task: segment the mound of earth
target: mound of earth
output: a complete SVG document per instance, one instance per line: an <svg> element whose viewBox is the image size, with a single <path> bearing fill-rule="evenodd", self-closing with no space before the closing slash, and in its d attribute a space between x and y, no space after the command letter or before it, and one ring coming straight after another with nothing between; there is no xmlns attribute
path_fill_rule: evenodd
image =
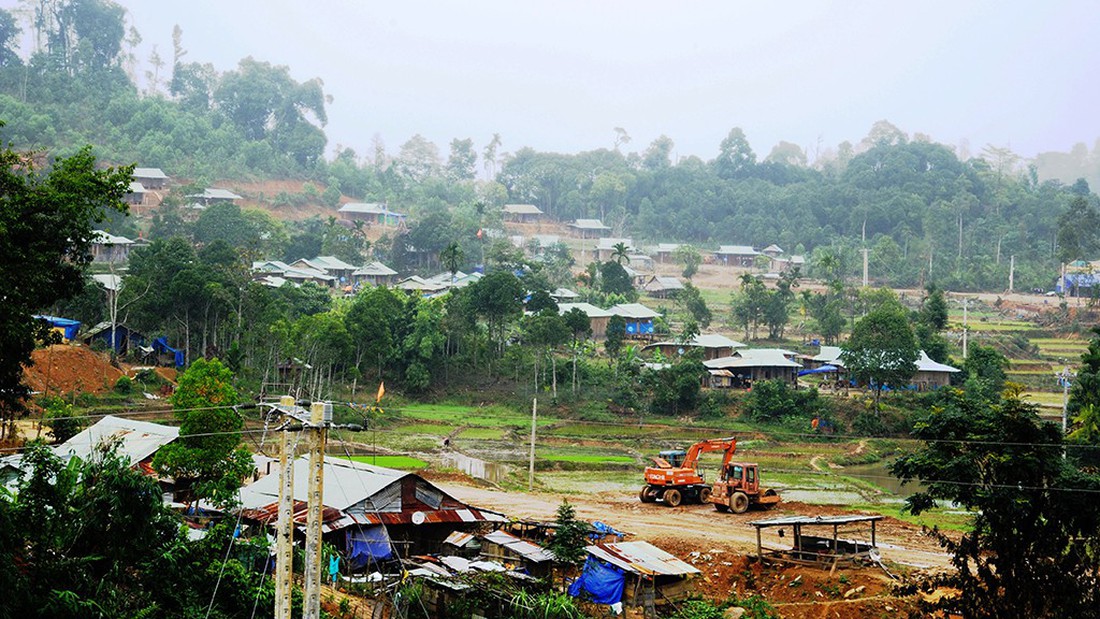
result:
<svg viewBox="0 0 1100 619"><path fill-rule="evenodd" d="M110 364L108 357L93 351L86 347L66 344L58 344L36 350L32 354L32 364L24 369L24 381L33 391L52 394L83 392L99 394L111 390L123 372Z"/></svg>

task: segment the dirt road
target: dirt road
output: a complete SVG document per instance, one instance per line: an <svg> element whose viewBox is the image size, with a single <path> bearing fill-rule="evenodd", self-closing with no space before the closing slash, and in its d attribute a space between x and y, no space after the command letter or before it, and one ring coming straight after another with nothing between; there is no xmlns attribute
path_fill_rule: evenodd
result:
<svg viewBox="0 0 1100 619"><path fill-rule="evenodd" d="M705 552L716 546L746 554L756 552L756 529L748 524L756 520L785 515L825 515L847 513L837 509L791 502L785 502L771 512L752 511L740 515L718 512L707 505L687 505L671 508L658 504L643 504L635 497L617 493L605 493L589 496L568 496L549 493L506 492L447 481L436 482L455 498L471 504L497 510L513 517L552 520L562 499L566 498L575 507L578 517L591 521L600 520L637 538L657 542L670 539L677 546ZM915 526L888 517L878 523L877 536L883 558L887 561L916 568L940 568L947 565L949 557L943 553L937 542ZM764 548L790 548L790 540L781 540L773 530L764 534L763 542ZM860 530L857 535L870 535Z"/></svg>

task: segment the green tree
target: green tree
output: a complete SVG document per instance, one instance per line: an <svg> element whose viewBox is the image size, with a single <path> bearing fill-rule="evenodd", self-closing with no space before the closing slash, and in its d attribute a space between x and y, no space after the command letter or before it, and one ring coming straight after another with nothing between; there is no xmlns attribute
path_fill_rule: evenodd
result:
<svg viewBox="0 0 1100 619"><path fill-rule="evenodd" d="M1058 258L1060 262L1067 264L1080 259L1087 259L1100 249L1100 215L1094 205L1090 204L1089 199L1083 196L1076 196L1071 201L1068 208L1057 220L1057 236Z"/></svg>
<svg viewBox="0 0 1100 619"><path fill-rule="evenodd" d="M0 312L0 439L12 429L9 424L23 408L23 400L29 391L22 382L24 365L28 364L40 323L32 318L33 314L59 301L76 295L84 287L84 270L91 260L90 250L94 237L93 224L104 219L108 211L126 212L122 198L128 190L132 168L98 169L90 148L86 146L71 157L55 159L45 171L37 167L33 157L26 157L10 148L0 149L0 280L5 283L3 302L4 311Z"/></svg>
<svg viewBox="0 0 1100 619"><path fill-rule="evenodd" d="M683 263L684 267L682 272L682 276L689 280L697 273L699 267L702 262L702 256L697 247L687 244L679 246L676 251L676 255L678 260Z"/></svg>
<svg viewBox="0 0 1100 619"><path fill-rule="evenodd" d="M959 595L943 597L936 605L940 610L968 617L1100 617L1100 565L1095 551L1100 527L1100 512L1094 509L1092 496L1100 489L1100 479L1077 470L1063 456L1060 429L1039 419L1035 405L1022 402L1014 392L996 404L949 392L941 405L919 418L913 435L925 443L916 453L900 457L891 467L893 474L904 481L920 480L923 489L907 499L906 509L918 515L942 501L965 508L973 516L970 528L957 540L937 534L952 558L954 572L936 577L935 584L959 590Z"/></svg>
<svg viewBox="0 0 1100 619"><path fill-rule="evenodd" d="M153 462L154 467L160 474L174 478L181 485L189 485L196 499L206 499L218 505L231 505L243 481L254 469L249 452L240 444L243 419L234 406L239 403L239 397L232 383L232 372L216 359L210 360L198 359L179 377L178 386L171 400L180 428L180 438L158 451Z"/></svg>
<svg viewBox="0 0 1100 619"><path fill-rule="evenodd" d="M676 295L676 302L686 310L697 325L699 329L705 329L709 327L713 318L712 312L708 307L700 291L690 282L685 282L683 289Z"/></svg>
<svg viewBox="0 0 1100 619"><path fill-rule="evenodd" d="M926 288L926 294L923 300L919 315L919 322L926 324L936 332L943 331L948 326L948 308L945 296L944 291L931 282Z"/></svg>
<svg viewBox="0 0 1100 619"><path fill-rule="evenodd" d="M756 156L748 142L743 130L739 128L733 128L721 143L719 155L712 164L718 176L725 179L734 179L748 177L756 166Z"/></svg>
<svg viewBox="0 0 1100 619"><path fill-rule="evenodd" d="M621 351L625 340L626 330L626 325L625 320L620 316L614 315L609 318L606 329L604 346L606 352L611 360L615 359Z"/></svg>
<svg viewBox="0 0 1100 619"><path fill-rule="evenodd" d="M766 312L770 295L762 280L749 274L744 274L741 278L741 289L731 295L731 324L743 327L746 339L756 339L756 335L759 324L766 320Z"/></svg>
<svg viewBox="0 0 1100 619"><path fill-rule="evenodd" d="M451 274L452 284L454 281L455 275L460 269L465 257L460 245L456 242L450 242L440 253L439 259L444 268Z"/></svg>
<svg viewBox="0 0 1100 619"><path fill-rule="evenodd" d="M895 388L906 386L916 371L916 361L919 356L919 349L913 330L903 308L885 305L874 310L856 323L841 355L841 360L854 378L869 385L874 391L877 412L882 389L888 385Z"/></svg>
<svg viewBox="0 0 1100 619"><path fill-rule="evenodd" d="M567 566L578 567L583 563L586 557L587 534L589 528L587 523L576 518L575 508L564 498L556 511L555 526L555 533L548 545L548 549L554 556L555 560Z"/></svg>
<svg viewBox="0 0 1100 619"><path fill-rule="evenodd" d="M1009 366L1009 361L1005 356L993 347L975 344L969 347L968 356L965 361L963 367L969 380L974 381L977 387L992 400L998 399L1005 386L1007 378L1006 370Z"/></svg>
<svg viewBox="0 0 1100 619"><path fill-rule="evenodd" d="M525 295L524 286L515 275L507 271L495 271L487 275L469 287L471 303L474 311L486 321L491 336L495 342L498 354L503 351L504 334L509 322L522 314L522 300Z"/></svg>
<svg viewBox="0 0 1100 619"><path fill-rule="evenodd" d="M632 301L637 300L637 292L629 275L621 264L613 260L599 264L599 290L608 295L616 294L621 295Z"/></svg>
<svg viewBox="0 0 1100 619"><path fill-rule="evenodd" d="M1100 409L1100 325L1092 328L1093 335L1089 342L1088 348L1081 356L1081 364L1077 371L1077 375L1071 386L1068 404L1068 410L1071 415L1077 414L1086 406L1091 405Z"/></svg>

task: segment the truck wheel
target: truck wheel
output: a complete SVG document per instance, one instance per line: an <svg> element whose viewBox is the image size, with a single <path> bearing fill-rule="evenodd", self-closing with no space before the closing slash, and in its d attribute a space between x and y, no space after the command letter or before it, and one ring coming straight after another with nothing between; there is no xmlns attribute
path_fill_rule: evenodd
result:
<svg viewBox="0 0 1100 619"><path fill-rule="evenodd" d="M674 489L670 489L665 491L663 498L666 505L672 507L676 507L680 505L682 501L682 496L679 490Z"/></svg>
<svg viewBox="0 0 1100 619"><path fill-rule="evenodd" d="M710 501L711 491L710 487L704 487L699 490L698 497L700 503L705 504Z"/></svg>
<svg viewBox="0 0 1100 619"><path fill-rule="evenodd" d="M652 503L656 501L657 495L656 491L651 487L647 485L642 488L639 493L639 498L641 502L646 503Z"/></svg>
<svg viewBox="0 0 1100 619"><path fill-rule="evenodd" d="M740 514L747 512L749 504L749 498L744 492L736 492L729 498L729 509L735 513Z"/></svg>

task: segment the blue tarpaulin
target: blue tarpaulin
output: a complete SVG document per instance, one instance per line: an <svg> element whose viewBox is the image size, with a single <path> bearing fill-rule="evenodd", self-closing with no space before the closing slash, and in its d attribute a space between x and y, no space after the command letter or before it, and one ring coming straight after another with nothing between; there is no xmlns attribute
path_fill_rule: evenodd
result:
<svg viewBox="0 0 1100 619"><path fill-rule="evenodd" d="M839 372L839 367L832 365L823 365L823 366L813 369L802 370L798 372L798 376L810 375L817 374L826 373L830 373Z"/></svg>
<svg viewBox="0 0 1100 619"><path fill-rule="evenodd" d="M153 348L159 353L173 354L174 362L177 367L183 367L185 363L185 358L184 351L176 349L168 345L166 337L158 337L153 342Z"/></svg>
<svg viewBox="0 0 1100 619"><path fill-rule="evenodd" d="M568 593L572 596L590 600L599 604L614 604L621 601L625 580L625 574L621 569L589 556L586 562L581 576L570 585Z"/></svg>
<svg viewBox="0 0 1100 619"><path fill-rule="evenodd" d="M589 537L593 539L598 539L607 535L613 535L617 537L621 540L625 535L625 534L600 521L594 521L592 525L595 532L589 534Z"/></svg>
<svg viewBox="0 0 1100 619"><path fill-rule="evenodd" d="M357 527L348 530L346 540L348 556L348 563L352 570L357 570L370 563L392 558L393 554L390 539L384 526L374 526L365 528Z"/></svg>
<svg viewBox="0 0 1100 619"><path fill-rule="evenodd" d="M48 322L54 329L60 329L63 333L63 337L67 340L72 340L76 338L81 324L79 321L54 316L42 315L35 315L34 318Z"/></svg>

